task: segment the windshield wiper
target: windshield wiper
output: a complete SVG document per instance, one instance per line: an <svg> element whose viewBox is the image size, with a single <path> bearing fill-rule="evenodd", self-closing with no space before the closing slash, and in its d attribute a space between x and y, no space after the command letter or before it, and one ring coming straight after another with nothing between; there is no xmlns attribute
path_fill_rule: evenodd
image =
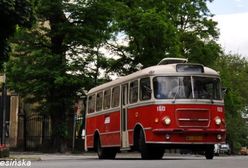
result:
<svg viewBox="0 0 248 168"><path fill-rule="evenodd" d="M214 103L213 96L211 94L210 99L210 101L213 105Z"/></svg>
<svg viewBox="0 0 248 168"><path fill-rule="evenodd" d="M174 96L172 103L175 103L177 95L178 95L180 88L180 87L179 85L176 93Z"/></svg>
<svg viewBox="0 0 248 168"><path fill-rule="evenodd" d="M179 80L178 84L177 88L178 87L176 92L173 98L172 104L173 103L174 104L176 100L176 98L179 92L181 87L180 84L180 79L178 77L178 82Z"/></svg>

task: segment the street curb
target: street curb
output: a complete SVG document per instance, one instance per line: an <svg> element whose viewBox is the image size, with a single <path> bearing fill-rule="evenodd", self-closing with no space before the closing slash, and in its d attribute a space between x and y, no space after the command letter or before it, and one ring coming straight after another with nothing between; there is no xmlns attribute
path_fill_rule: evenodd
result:
<svg viewBox="0 0 248 168"><path fill-rule="evenodd" d="M20 160L35 161L39 161L43 160L39 157L34 157L20 156L12 156L8 157L0 158L0 161L5 161Z"/></svg>

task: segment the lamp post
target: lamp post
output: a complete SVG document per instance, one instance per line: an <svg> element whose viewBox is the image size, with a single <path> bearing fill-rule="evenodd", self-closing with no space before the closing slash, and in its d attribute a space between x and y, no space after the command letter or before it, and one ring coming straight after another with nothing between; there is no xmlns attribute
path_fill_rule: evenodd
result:
<svg viewBox="0 0 248 168"><path fill-rule="evenodd" d="M2 90L2 100L1 105L2 105L1 109L2 113L1 115L2 115L1 119L2 119L1 123L2 123L1 140L1 144L6 144L5 138L6 128L6 102L7 90L6 85L5 81L6 83L6 77L4 73L3 77Z"/></svg>
<svg viewBox="0 0 248 168"><path fill-rule="evenodd" d="M6 81L6 77L4 73L2 80L2 95L0 111L0 121L1 131L0 129L1 134L0 136L1 136L0 153L0 158L4 157L8 157L9 155L9 149L7 145L6 144L6 120L7 104L7 92Z"/></svg>

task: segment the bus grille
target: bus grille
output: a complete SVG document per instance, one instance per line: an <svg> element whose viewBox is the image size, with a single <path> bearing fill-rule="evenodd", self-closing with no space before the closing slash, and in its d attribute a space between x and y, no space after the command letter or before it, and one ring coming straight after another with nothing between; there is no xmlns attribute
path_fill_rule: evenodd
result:
<svg viewBox="0 0 248 168"><path fill-rule="evenodd" d="M208 127L210 122L210 113L208 109L177 109L176 111L176 115L177 123L179 127Z"/></svg>

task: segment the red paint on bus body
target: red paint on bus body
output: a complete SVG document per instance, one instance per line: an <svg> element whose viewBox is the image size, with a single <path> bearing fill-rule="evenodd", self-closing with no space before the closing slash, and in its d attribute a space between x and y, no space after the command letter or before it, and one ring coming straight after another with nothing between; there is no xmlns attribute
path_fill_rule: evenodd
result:
<svg viewBox="0 0 248 168"><path fill-rule="evenodd" d="M222 105L196 104L161 104L159 105L151 105L136 107L128 109L127 116L127 128L129 135L129 144L133 146L133 135L135 126L140 125L144 129L147 143L170 143L181 144L202 143L219 143L225 141L225 131L224 108ZM87 131L87 147L90 148L94 146L94 133L99 130L102 146L117 146L121 147L121 134L120 111L116 111L109 113L87 118ZM170 125L166 125L163 119L168 116L171 120ZM216 117L220 118L222 122L219 126L215 122ZM216 134L220 134L222 137L219 141ZM170 139L166 139L166 135L170 135ZM109 121L105 122L107 117L109 117ZM160 107L163 111L158 111Z"/></svg>

